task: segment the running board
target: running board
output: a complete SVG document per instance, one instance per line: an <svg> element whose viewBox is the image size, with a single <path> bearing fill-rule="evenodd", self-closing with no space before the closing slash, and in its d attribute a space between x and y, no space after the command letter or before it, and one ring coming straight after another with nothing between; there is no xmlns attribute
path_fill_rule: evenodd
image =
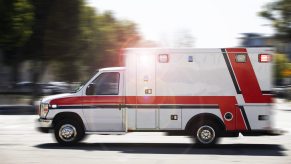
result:
<svg viewBox="0 0 291 164"><path fill-rule="evenodd" d="M123 131L124 132L84 132L87 134L93 134L106 135L123 135L127 133Z"/></svg>

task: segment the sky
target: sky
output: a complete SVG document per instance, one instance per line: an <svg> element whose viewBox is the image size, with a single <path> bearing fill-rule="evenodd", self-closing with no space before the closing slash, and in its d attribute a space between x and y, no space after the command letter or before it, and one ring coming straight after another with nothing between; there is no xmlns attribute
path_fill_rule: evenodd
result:
<svg viewBox="0 0 291 164"><path fill-rule="evenodd" d="M259 33L268 36L272 35L274 32L273 28L270 26L270 22L258 16L258 13L266 3L273 1L271 0L87 0L89 5L95 7L97 12L112 11L115 17L135 22L138 26L139 31L145 39L156 42L160 45L168 47L172 47L176 45L177 40L185 35L190 36L194 38L193 47L200 48L234 47L239 45L240 39L242 33Z"/></svg>

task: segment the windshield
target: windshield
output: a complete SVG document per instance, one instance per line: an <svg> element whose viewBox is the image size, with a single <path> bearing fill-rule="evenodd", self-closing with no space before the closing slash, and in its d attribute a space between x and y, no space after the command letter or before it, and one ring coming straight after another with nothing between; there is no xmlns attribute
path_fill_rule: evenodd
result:
<svg viewBox="0 0 291 164"><path fill-rule="evenodd" d="M78 92L83 88L85 84L89 82L93 76L97 74L99 71L98 69L94 74L89 77L88 80L87 80L82 83L73 91L74 93Z"/></svg>

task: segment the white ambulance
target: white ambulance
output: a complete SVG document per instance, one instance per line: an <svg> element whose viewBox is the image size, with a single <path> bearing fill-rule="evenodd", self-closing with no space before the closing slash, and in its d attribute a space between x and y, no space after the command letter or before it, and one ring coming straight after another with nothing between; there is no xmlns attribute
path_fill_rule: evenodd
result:
<svg viewBox="0 0 291 164"><path fill-rule="evenodd" d="M133 48L124 50L123 54L125 67L117 67L100 69L94 76L74 93L55 95L43 98L40 103L39 114L39 129L43 132L54 132L56 140L61 144L67 145L76 143L82 139L85 134L125 134L129 132L167 132L171 134L192 136L196 143L204 145L214 144L219 137L237 137L240 133L245 136L262 135L271 135L273 131L271 121L272 99L271 95L272 83L272 48L237 48L215 49L178 49L152 48Z"/></svg>

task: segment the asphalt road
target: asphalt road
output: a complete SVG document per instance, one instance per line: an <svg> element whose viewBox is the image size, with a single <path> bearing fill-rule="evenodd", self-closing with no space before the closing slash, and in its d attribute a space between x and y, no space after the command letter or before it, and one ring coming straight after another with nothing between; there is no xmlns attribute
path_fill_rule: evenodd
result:
<svg viewBox="0 0 291 164"><path fill-rule="evenodd" d="M73 147L63 147L56 144L51 134L46 134L40 133L35 130L35 119L38 117L34 115L0 115L0 164L28 164L39 163L46 164L59 163L80 164L99 163L103 164L112 163L156 164L199 163L240 163L291 164L291 111L284 110L278 110L274 112L275 120L275 126L287 131L286 134L279 136L251 137L226 138L221 140L220 144L212 148L201 148L193 145L190 138L178 136L165 136L161 133L131 133L124 135L117 136L105 135L91 135L82 143Z"/></svg>

